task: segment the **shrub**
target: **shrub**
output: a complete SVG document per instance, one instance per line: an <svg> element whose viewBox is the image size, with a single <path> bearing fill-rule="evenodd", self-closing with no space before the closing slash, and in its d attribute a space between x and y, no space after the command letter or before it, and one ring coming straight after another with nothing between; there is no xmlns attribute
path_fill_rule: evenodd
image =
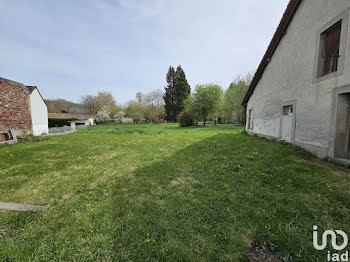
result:
<svg viewBox="0 0 350 262"><path fill-rule="evenodd" d="M96 122L99 124L106 123L111 121L110 117L110 113L107 110L103 109L99 111L97 111L96 118Z"/></svg>
<svg viewBox="0 0 350 262"><path fill-rule="evenodd" d="M129 102L126 108L125 115L125 116L133 119L134 123L140 123L144 121L144 109L139 103L135 101L130 101L132 102Z"/></svg>
<svg viewBox="0 0 350 262"><path fill-rule="evenodd" d="M120 111L121 112L116 113L114 116L114 121L117 123L122 124L124 119L125 119L124 113Z"/></svg>
<svg viewBox="0 0 350 262"><path fill-rule="evenodd" d="M224 122L224 120L220 115L217 120L218 122L218 124L223 124Z"/></svg>
<svg viewBox="0 0 350 262"><path fill-rule="evenodd" d="M194 114L190 112L186 112L184 111L179 114L178 119L180 126L180 127L184 127L193 126L197 124L196 118Z"/></svg>
<svg viewBox="0 0 350 262"><path fill-rule="evenodd" d="M48 124L49 128L56 127L58 127L69 126L71 121L77 120L79 120L75 118L63 119L59 119L49 118L48 120Z"/></svg>

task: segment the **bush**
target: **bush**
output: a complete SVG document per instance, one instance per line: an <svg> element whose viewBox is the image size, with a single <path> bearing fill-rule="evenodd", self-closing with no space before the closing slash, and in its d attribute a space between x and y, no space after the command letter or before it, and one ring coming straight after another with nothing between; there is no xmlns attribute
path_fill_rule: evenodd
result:
<svg viewBox="0 0 350 262"><path fill-rule="evenodd" d="M218 122L218 124L223 124L224 122L224 120L220 115L217 120Z"/></svg>
<svg viewBox="0 0 350 262"><path fill-rule="evenodd" d="M114 116L114 121L117 123L122 124L125 118L124 113L120 111L121 112L116 113Z"/></svg>
<svg viewBox="0 0 350 262"><path fill-rule="evenodd" d="M70 126L70 122L75 120L79 120L75 118L63 119L59 119L49 118L48 120L48 124L49 128L56 127Z"/></svg>
<svg viewBox="0 0 350 262"><path fill-rule="evenodd" d="M96 115L96 121L99 125L100 124L106 123L111 121L110 114L107 110L103 109L99 111L98 111Z"/></svg>
<svg viewBox="0 0 350 262"><path fill-rule="evenodd" d="M190 112L186 112L184 111L179 114L178 119L181 128L182 127L195 126L197 123L196 119L195 114L194 114Z"/></svg>
<svg viewBox="0 0 350 262"><path fill-rule="evenodd" d="M135 101L132 101L128 103L125 113L125 116L133 119L134 123L140 123L144 121L144 109L139 103Z"/></svg>

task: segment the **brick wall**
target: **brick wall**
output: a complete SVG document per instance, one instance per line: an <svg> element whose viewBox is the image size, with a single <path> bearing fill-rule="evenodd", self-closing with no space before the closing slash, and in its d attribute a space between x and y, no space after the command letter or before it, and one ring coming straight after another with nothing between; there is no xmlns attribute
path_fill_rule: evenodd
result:
<svg viewBox="0 0 350 262"><path fill-rule="evenodd" d="M23 85L6 79L0 78L0 132L11 128L15 130L17 135L20 136L32 132L32 124L30 112L29 99L29 92L27 88Z"/></svg>
<svg viewBox="0 0 350 262"><path fill-rule="evenodd" d="M6 141L6 137L5 134L4 134L0 132L0 142Z"/></svg>

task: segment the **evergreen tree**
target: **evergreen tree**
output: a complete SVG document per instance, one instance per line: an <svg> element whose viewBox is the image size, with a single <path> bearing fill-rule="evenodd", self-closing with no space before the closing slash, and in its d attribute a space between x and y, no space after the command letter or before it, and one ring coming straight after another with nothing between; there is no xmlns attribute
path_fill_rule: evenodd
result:
<svg viewBox="0 0 350 262"><path fill-rule="evenodd" d="M170 66L167 74L166 77L167 86L165 88L164 100L165 104L165 111L167 116L167 120L170 121L175 121L174 114L175 102L174 93L175 95L174 87L175 73L176 75L175 69L171 66Z"/></svg>
<svg viewBox="0 0 350 262"><path fill-rule="evenodd" d="M174 111L175 121L177 120L177 116L183 111L185 106L184 104L186 99L189 95L191 91L190 86L187 81L185 73L180 65L179 65L176 70L174 84L174 89L175 93L174 94L175 102L175 106Z"/></svg>
<svg viewBox="0 0 350 262"><path fill-rule="evenodd" d="M176 121L178 116L184 109L184 103L186 99L190 93L190 86L187 81L185 73L181 67L182 66L178 66L176 70L171 66L170 66L166 77L167 85L165 88L165 96L164 94L165 108L166 112L168 121Z"/></svg>

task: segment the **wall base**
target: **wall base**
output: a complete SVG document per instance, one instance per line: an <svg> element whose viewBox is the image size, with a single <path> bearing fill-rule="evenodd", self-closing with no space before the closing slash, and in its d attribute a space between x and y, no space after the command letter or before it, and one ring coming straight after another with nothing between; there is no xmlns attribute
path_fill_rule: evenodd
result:
<svg viewBox="0 0 350 262"><path fill-rule="evenodd" d="M289 143L302 148L314 154L319 158L324 158L328 157L328 148L311 144L306 143L301 141L296 141L293 143ZM246 130L246 133L250 135L257 135L255 136L266 138L270 140L276 141L280 141L280 138L263 134L256 133L250 130Z"/></svg>
<svg viewBox="0 0 350 262"><path fill-rule="evenodd" d="M35 136L39 136L43 134L48 134L49 130L48 132L48 124L35 124L37 125L33 125L33 135Z"/></svg>

